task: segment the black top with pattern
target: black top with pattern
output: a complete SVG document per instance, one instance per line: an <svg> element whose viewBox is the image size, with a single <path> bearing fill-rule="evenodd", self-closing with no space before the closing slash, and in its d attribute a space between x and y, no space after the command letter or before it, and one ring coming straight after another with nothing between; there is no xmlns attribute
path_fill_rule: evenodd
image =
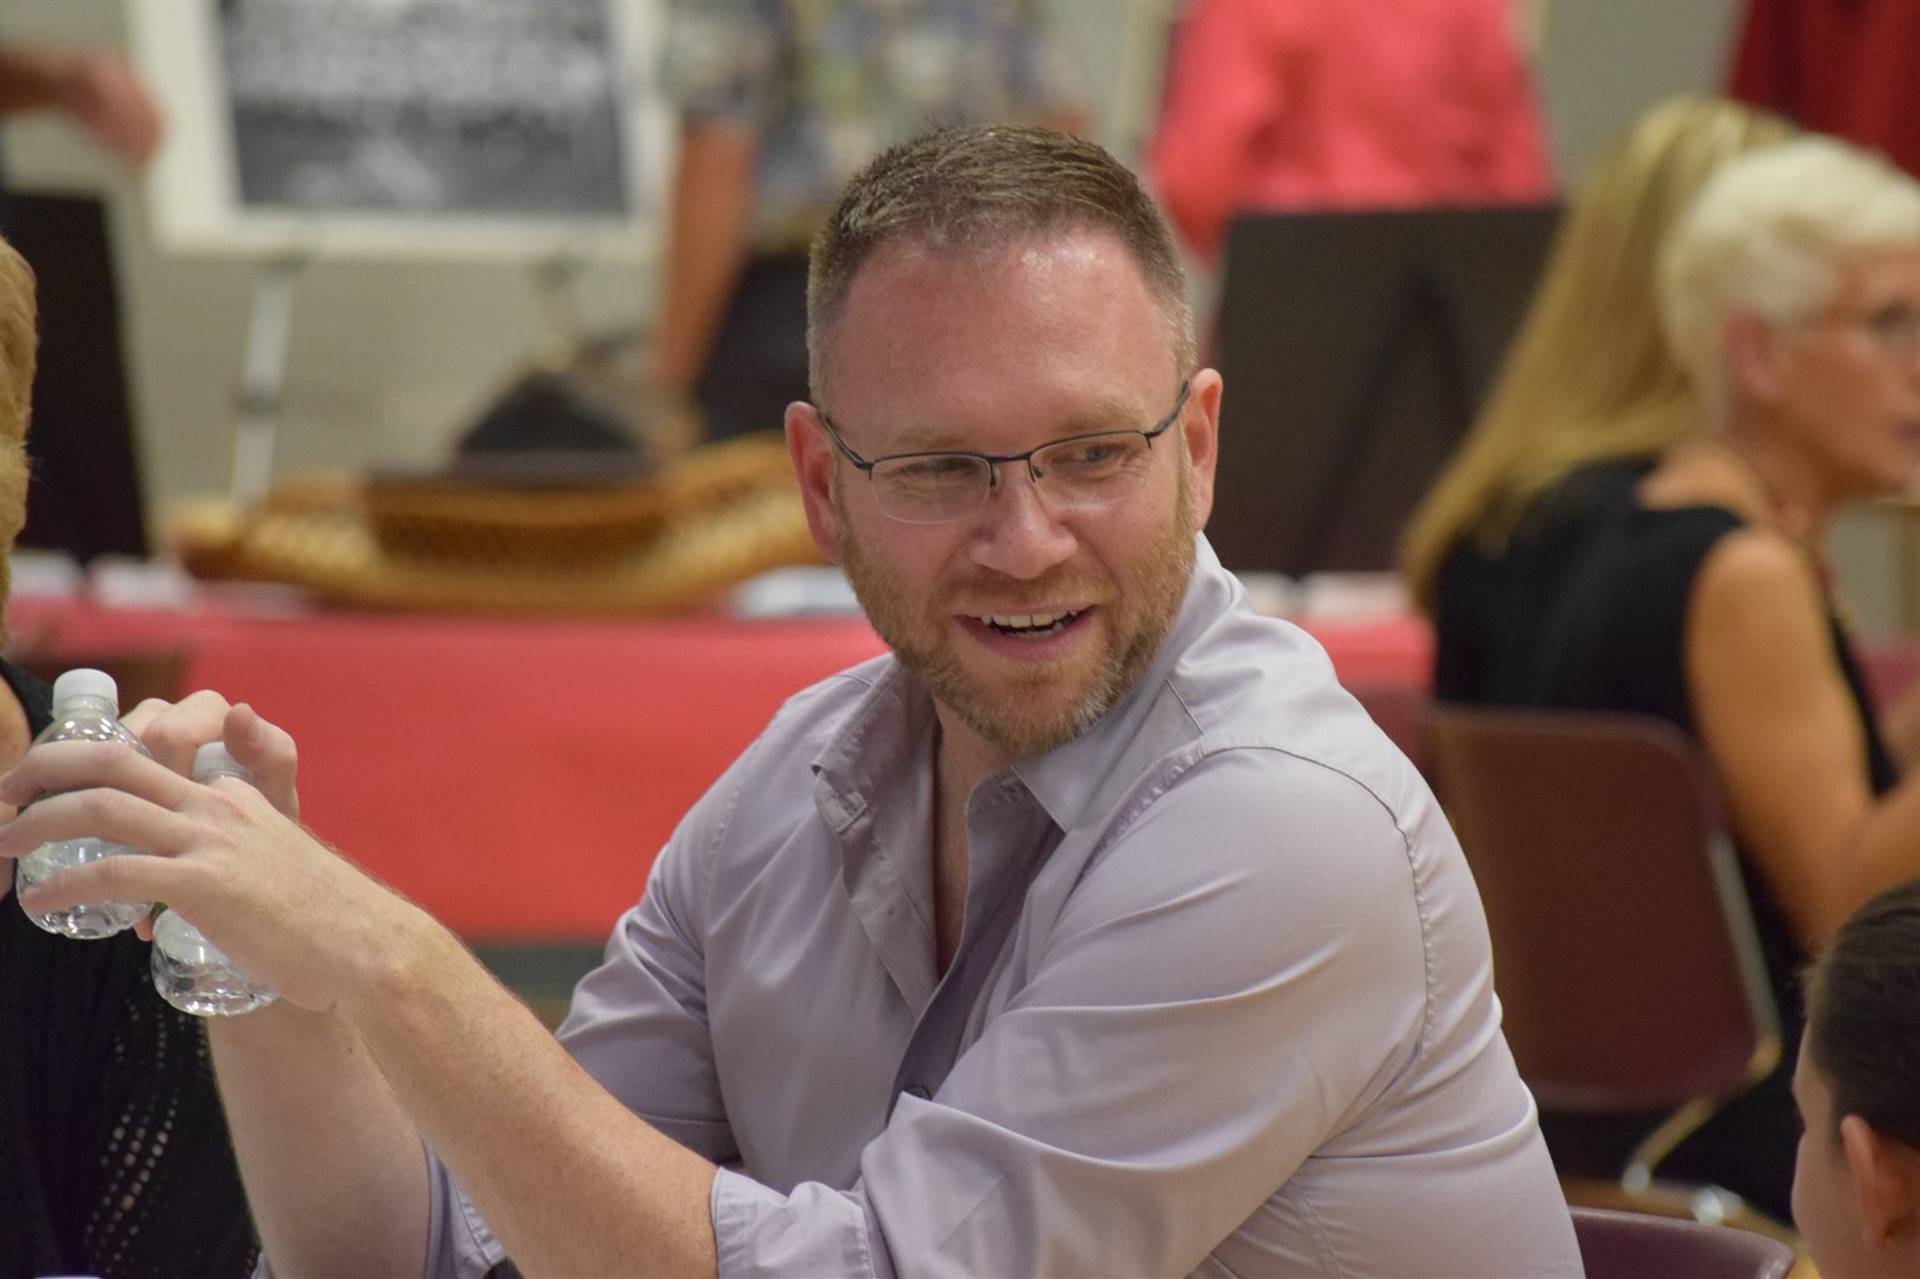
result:
<svg viewBox="0 0 1920 1279"><path fill-rule="evenodd" d="M1734 512L1710 506L1657 510L1640 506L1636 492L1652 461L1600 463L1578 470L1533 505L1499 556L1463 540L1441 568L1436 615L1435 696L1446 701L1650 714L1696 734L1686 680L1684 634L1688 601L1699 569L1718 540L1743 525ZM1763 1209L1787 1221L1798 1123L1789 1088L1804 1018L1799 973L1807 960L1774 894L1743 852L1740 862L1785 1040L1782 1062L1773 1075L1719 1115L1660 1166L1662 1176L1712 1182L1736 1191ZM1563 1174L1617 1173L1633 1139L1650 1125L1549 1116L1542 1122ZM1870 785L1877 794L1892 788L1899 775L1879 733L1848 637L1836 617L1828 616L1834 649L1867 742Z"/></svg>
<svg viewBox="0 0 1920 1279"><path fill-rule="evenodd" d="M258 1254L200 1021L162 1002L150 983L148 946L129 931L105 940L76 941L48 934L31 924L10 895L0 901L0 1279L83 1273L118 1279L218 1279L249 1274ZM18 668L0 660L0 676L20 700L35 735L51 720L50 689Z"/></svg>

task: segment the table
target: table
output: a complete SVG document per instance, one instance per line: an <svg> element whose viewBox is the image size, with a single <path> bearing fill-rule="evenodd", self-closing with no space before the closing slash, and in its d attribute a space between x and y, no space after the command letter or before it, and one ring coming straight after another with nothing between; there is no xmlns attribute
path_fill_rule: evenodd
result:
<svg viewBox="0 0 1920 1279"><path fill-rule="evenodd" d="M860 618L745 621L715 615L668 621L503 621L312 611L277 616L211 601L183 609L115 608L81 598L22 597L9 610L10 630L46 649L82 652L175 648L185 651L185 685L215 688L289 730L300 744L303 817L317 833L472 941L598 941L640 893L653 858L683 814L792 693L884 649ZM1425 686L1431 647L1423 624L1401 619L1310 627L1349 683Z"/></svg>

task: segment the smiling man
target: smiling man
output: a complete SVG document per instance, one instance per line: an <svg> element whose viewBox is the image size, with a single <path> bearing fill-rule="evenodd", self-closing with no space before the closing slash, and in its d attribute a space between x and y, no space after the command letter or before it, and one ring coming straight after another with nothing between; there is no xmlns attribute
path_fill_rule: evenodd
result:
<svg viewBox="0 0 1920 1279"><path fill-rule="evenodd" d="M799 694L685 819L554 1041L437 924L364 878L244 786L201 787L128 752L40 748L0 786L0 801L56 790L0 832L0 855L85 829L156 850L50 880L34 901L166 899L285 999L211 1032L232 1129L269 1257L282 1270L484 1276L510 1258L531 1273L1576 1275L1579 1255L1529 1099L1500 1035L1484 920L1460 851L1421 779L1335 682L1323 652L1291 626L1254 616L1199 534L1211 503L1222 379L1197 367L1183 283L1163 222L1132 176L1096 146L1041 130L988 128L933 134L884 154L853 181L814 250L809 306L814 403L790 406L785 429L816 541L843 565L891 653ZM139 720L162 763L216 730L290 810L292 744L244 710L207 693Z"/></svg>

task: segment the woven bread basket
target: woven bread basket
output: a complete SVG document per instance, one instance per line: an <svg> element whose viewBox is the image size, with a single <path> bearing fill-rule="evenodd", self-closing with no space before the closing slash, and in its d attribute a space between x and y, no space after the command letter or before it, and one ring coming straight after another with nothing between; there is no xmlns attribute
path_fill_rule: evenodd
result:
<svg viewBox="0 0 1920 1279"><path fill-rule="evenodd" d="M291 583L332 602L385 609L523 615L660 615L705 606L740 582L770 568L819 562L782 442L750 438L696 450L656 477L590 490L502 490L498 485L461 486L450 481L370 484L356 478L316 479L280 484L261 504L242 513L214 506L180 511L171 521L169 535L188 570L203 578Z"/></svg>

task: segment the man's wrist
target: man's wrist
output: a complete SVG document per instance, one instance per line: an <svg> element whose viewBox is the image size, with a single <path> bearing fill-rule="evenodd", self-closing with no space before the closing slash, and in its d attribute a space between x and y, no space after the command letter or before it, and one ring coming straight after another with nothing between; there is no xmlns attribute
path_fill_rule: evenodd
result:
<svg viewBox="0 0 1920 1279"><path fill-rule="evenodd" d="M410 1017L409 1003L424 995L435 998L452 987L451 976L461 963L478 964L455 936L428 913L394 894L378 925L369 925L356 953L344 967L333 1011L363 1036L375 1031L375 1023Z"/></svg>

